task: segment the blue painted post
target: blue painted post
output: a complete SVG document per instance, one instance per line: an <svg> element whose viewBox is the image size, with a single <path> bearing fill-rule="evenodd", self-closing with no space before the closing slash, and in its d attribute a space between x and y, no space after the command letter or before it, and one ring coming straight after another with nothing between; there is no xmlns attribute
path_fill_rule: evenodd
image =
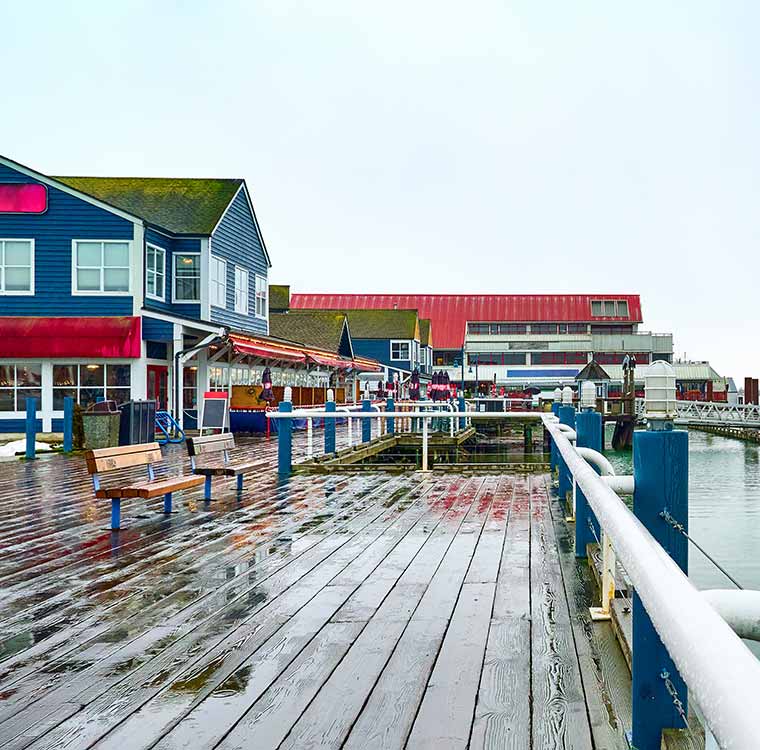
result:
<svg viewBox="0 0 760 750"><path fill-rule="evenodd" d="M212 476L208 474L205 478L204 487L204 500L211 501L212 480Z"/></svg>
<svg viewBox="0 0 760 750"><path fill-rule="evenodd" d="M595 542L596 538L601 539L599 524L581 489L576 487L576 496L575 551L576 557L586 558L587 545ZM602 415L595 411L590 409L580 411L576 415L577 446L590 448L601 453L602 449ZM589 526L589 521L593 526L596 537Z"/></svg>
<svg viewBox="0 0 760 750"><path fill-rule="evenodd" d="M386 412L395 412L395 399L391 396L386 399ZM387 430L388 434L394 434L395 430L395 418L391 417L387 419Z"/></svg>
<svg viewBox="0 0 760 750"><path fill-rule="evenodd" d="M120 530L120 499L112 498L111 501L111 530Z"/></svg>
<svg viewBox="0 0 760 750"><path fill-rule="evenodd" d="M244 475L242 473L237 475L237 482L236 487L238 493L242 492L243 488Z"/></svg>
<svg viewBox="0 0 760 750"><path fill-rule="evenodd" d="M550 469L552 476L557 468L557 449L554 440L550 438ZM559 416L559 409L561 404L556 401L552 403L551 408L552 413L557 417Z"/></svg>
<svg viewBox="0 0 760 750"><path fill-rule="evenodd" d="M572 491L572 482L570 474L565 462L558 452L557 461L559 473L559 486L558 491L560 499L565 503L568 491ZM568 405L562 405L559 409L559 420L561 424L565 424L573 428L575 427L575 407Z"/></svg>
<svg viewBox="0 0 760 750"><path fill-rule="evenodd" d="M324 419L324 448L325 454L331 454L336 452L336 419L328 417ZM328 400L325 405L326 411L331 413L336 411L336 404L334 400Z"/></svg>
<svg viewBox="0 0 760 750"><path fill-rule="evenodd" d="M63 436L63 448L64 452L69 453L73 451L73 424L74 402L74 398L68 396L64 398L64 413Z"/></svg>
<svg viewBox="0 0 760 750"><path fill-rule="evenodd" d="M36 409L37 399L29 397L26 400L26 441L25 456L27 460L31 460L35 459L36 429Z"/></svg>
<svg viewBox="0 0 760 750"><path fill-rule="evenodd" d="M659 515L665 510L688 531L688 435L686 431L674 431L671 422L659 423L666 428L635 432L633 444L634 472L634 513L686 575L688 570L688 540ZM664 728L683 728L683 723L666 688L663 672L667 671L685 710L687 709L687 689L657 633L638 595L634 591L633 602L633 626L632 705L633 711L632 740L635 748L660 748L661 733Z"/></svg>
<svg viewBox="0 0 760 750"><path fill-rule="evenodd" d="M365 443L370 442L371 438L371 419L365 418L361 419L362 425L362 442ZM372 408L371 401L368 399L362 399L362 412L371 412Z"/></svg>
<svg viewBox="0 0 760 750"><path fill-rule="evenodd" d="M164 496L164 513L169 515L172 511L172 493L166 493Z"/></svg>
<svg viewBox="0 0 760 750"><path fill-rule="evenodd" d="M292 419L288 418L278 420L278 473L282 478L290 475L292 468ZM279 405L279 412L287 413L292 412L292 402L288 401L282 401Z"/></svg>
<svg viewBox="0 0 760 750"><path fill-rule="evenodd" d="M464 413L466 410L466 404L465 397L461 394L458 398L458 406L460 413ZM459 418L459 429L462 430L466 429L466 418Z"/></svg>

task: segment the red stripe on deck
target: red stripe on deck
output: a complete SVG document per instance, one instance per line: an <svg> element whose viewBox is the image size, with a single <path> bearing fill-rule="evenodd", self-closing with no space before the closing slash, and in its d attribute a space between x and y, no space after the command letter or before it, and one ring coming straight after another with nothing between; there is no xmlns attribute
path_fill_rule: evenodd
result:
<svg viewBox="0 0 760 750"><path fill-rule="evenodd" d="M0 319L0 357L7 358L43 357L47 358L82 357L105 358L139 358L141 353L140 317L88 317L68 318L58 317L50 318L4 317Z"/></svg>

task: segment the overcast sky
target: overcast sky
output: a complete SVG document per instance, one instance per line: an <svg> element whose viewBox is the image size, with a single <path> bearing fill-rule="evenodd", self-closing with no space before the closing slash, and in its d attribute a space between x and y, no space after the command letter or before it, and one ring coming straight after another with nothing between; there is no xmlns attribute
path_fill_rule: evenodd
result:
<svg viewBox="0 0 760 750"><path fill-rule="evenodd" d="M646 329L674 332L676 355L709 360L722 375L760 375L760 116L760 56L757 43L760 2L467 2L252 2L0 2L0 81L0 153L44 172L66 174L245 177L273 262L271 279L299 291L473 293L641 293Z"/></svg>

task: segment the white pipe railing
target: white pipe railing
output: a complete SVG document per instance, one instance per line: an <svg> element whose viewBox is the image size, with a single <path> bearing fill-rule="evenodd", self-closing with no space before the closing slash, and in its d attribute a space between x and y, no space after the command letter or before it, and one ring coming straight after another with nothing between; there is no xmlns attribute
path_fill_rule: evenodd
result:
<svg viewBox="0 0 760 750"><path fill-rule="evenodd" d="M544 416L544 424L573 477L583 492L602 527L609 537L659 636L702 713L710 730L722 747L740 750L756 750L760 745L760 700L757 689L760 684L760 663L728 625L691 583L678 566L622 501L569 442L552 418Z"/></svg>

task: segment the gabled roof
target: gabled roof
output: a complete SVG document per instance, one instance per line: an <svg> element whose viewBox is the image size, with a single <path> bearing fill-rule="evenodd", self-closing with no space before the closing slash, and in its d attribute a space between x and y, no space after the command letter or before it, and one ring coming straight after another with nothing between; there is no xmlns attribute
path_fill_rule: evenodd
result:
<svg viewBox="0 0 760 750"><path fill-rule="evenodd" d="M290 285L279 285L269 284L269 310L275 312L288 310L290 306Z"/></svg>
<svg viewBox="0 0 760 750"><path fill-rule="evenodd" d="M460 349L463 345L467 322L553 322L642 323L640 295L606 293L602 294L583 294L511 295L489 294L462 295L450 294L291 294L291 308L350 309L416 309L422 318L430 318L435 329L436 349ZM623 300L628 302L628 317L591 316L591 302L597 300Z"/></svg>
<svg viewBox="0 0 760 750"><path fill-rule="evenodd" d="M243 179L187 178L87 177L75 176L57 176L52 178L74 189L143 219L147 222L176 234L210 235L243 183Z"/></svg>
<svg viewBox="0 0 760 750"><path fill-rule="evenodd" d="M591 360L575 377L575 381L592 381L596 382L605 381L609 381L610 377L603 367L594 360Z"/></svg>
<svg viewBox="0 0 760 750"><path fill-rule="evenodd" d="M349 327L344 313L333 311L303 311L302 310L278 313L270 312L269 318L270 332L271 336L307 346L311 346L348 357L353 355L350 340Z"/></svg>
<svg viewBox="0 0 760 750"><path fill-rule="evenodd" d="M340 311L348 317L349 330L353 339L420 339L417 310L364 310L348 309Z"/></svg>
<svg viewBox="0 0 760 750"><path fill-rule="evenodd" d="M431 319L419 319L420 341L421 346L433 346L431 334Z"/></svg>

